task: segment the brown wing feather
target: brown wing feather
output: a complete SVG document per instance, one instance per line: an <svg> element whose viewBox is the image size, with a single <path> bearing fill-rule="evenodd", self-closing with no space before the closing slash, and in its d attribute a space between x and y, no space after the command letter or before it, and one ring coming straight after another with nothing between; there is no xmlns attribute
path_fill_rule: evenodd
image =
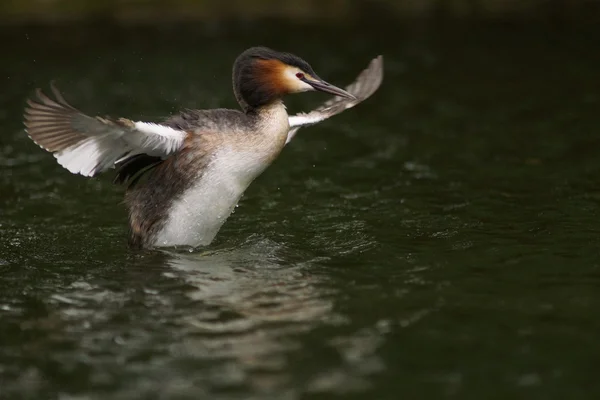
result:
<svg viewBox="0 0 600 400"><path fill-rule="evenodd" d="M40 88L35 91L36 98L27 100L24 116L24 122L29 136L36 144L50 152L58 152L76 144L92 136L108 133L119 125L123 127L127 125L126 121L121 122L97 117L93 118L82 113L68 103L52 83L51 89L56 100L53 100L44 94Z"/></svg>

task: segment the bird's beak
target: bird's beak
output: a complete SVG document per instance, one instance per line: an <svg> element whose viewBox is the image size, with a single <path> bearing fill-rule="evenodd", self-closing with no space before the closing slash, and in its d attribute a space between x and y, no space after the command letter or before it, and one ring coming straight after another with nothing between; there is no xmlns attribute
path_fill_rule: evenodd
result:
<svg viewBox="0 0 600 400"><path fill-rule="evenodd" d="M310 79L307 78L303 79L306 83L310 85L316 90L327 93L346 98L353 100L357 100L355 96L342 89L332 85L322 80L318 79Z"/></svg>

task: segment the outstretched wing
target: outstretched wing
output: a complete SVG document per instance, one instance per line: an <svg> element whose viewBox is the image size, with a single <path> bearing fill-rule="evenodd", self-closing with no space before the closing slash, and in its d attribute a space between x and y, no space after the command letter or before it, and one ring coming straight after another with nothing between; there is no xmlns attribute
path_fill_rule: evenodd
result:
<svg viewBox="0 0 600 400"><path fill-rule="evenodd" d="M354 82L344 89L357 98L353 100L336 96L327 101L316 109L308 113L300 113L289 117L289 122L290 128L286 143L290 142L300 128L318 123L358 104L370 97L379 87L383 79L383 56L380 55L371 61L367 68L363 70Z"/></svg>
<svg viewBox="0 0 600 400"><path fill-rule="evenodd" d="M49 99L39 88L36 92L37 99L31 99L27 101L28 106L25 108L24 121L28 135L38 145L53 154L59 164L73 173L88 176L93 176L111 168L125 156L132 156L138 154L147 154L151 156L164 158L182 147L187 132L152 123L136 122L124 119L113 120L108 118L94 117L87 116L68 104L58 90L52 84L51 88L56 100Z"/></svg>

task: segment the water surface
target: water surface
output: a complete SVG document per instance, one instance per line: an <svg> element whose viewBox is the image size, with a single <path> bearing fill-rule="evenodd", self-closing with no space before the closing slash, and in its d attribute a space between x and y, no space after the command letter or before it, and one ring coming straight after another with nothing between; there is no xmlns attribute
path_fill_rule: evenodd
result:
<svg viewBox="0 0 600 400"><path fill-rule="evenodd" d="M272 22L258 25L146 28L3 28L2 35L14 45L3 51L0 98L0 387L1 399L292 399L325 398L595 399L600 393L597 376L600 293L599 233L600 57L597 33L514 26L458 27L448 30L399 29L395 23L375 30L297 26ZM69 101L91 114L159 120L181 108L235 106L229 80L232 61L241 50L257 43L295 52L308 59L319 75L340 86L351 80L376 54L384 54L386 73L383 88L368 102L325 123L303 131L248 191L210 248L194 253L166 251L132 252L126 248L127 227L121 188L111 185L111 173L91 180L71 175L27 138L19 121L25 97L55 78ZM289 100L290 111L307 110L327 97L308 93Z"/></svg>

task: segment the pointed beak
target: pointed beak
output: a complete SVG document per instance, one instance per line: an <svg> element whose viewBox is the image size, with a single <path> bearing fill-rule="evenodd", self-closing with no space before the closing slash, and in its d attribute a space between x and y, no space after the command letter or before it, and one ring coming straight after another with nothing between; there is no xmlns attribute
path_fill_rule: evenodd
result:
<svg viewBox="0 0 600 400"><path fill-rule="evenodd" d="M327 93L346 98L353 100L356 100L356 97L344 90L319 79L309 79L305 78L304 81L310 85L316 90Z"/></svg>

